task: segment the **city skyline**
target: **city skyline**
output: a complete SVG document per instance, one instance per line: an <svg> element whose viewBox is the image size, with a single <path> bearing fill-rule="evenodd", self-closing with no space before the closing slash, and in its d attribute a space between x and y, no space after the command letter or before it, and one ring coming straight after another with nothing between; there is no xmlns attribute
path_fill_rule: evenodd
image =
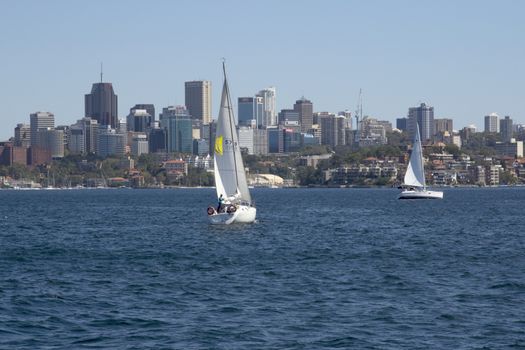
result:
<svg viewBox="0 0 525 350"><path fill-rule="evenodd" d="M525 7L522 3L507 1L498 3L465 1L459 4L452 2L434 4L405 1L394 4L382 1L371 4L335 1L328 6L314 2L284 4L274 1L249 5L234 1L227 3L222 11L215 2L180 3L158 2L148 7L138 2L102 2L81 6L62 1L44 3L22 1L5 5L6 20L0 24L3 33L9 33L0 44L3 52L9 53L0 69L2 78L3 113L0 117L0 140L8 140L18 123L28 123L31 112L48 111L55 115L57 125L72 123L83 116L83 97L100 74L100 62L104 62L104 81L112 83L119 98L120 118L135 104L152 103L159 110L170 105L184 105L184 81L207 80L212 81L212 116L216 117L220 78L220 59L226 57L232 97L253 96L262 89L276 86L277 110L293 108L294 102L303 96L312 101L315 111L356 110L359 88L363 89L363 114L390 121L406 116L409 108L424 102L435 108L435 118L454 118L456 129L474 123L481 132L485 116L495 111L502 117L509 114L515 123L524 123L522 102L524 93L520 83L525 79L522 58L525 50L521 36L525 28L519 17ZM155 25L143 27L132 14L139 13ZM254 19L242 12L248 9L262 25L253 26ZM425 21L416 24L412 19L425 13ZM93 18L108 24L104 26L91 26ZM170 27L170 18L176 18L179 25ZM200 29L190 25L196 21L203 24Z"/></svg>

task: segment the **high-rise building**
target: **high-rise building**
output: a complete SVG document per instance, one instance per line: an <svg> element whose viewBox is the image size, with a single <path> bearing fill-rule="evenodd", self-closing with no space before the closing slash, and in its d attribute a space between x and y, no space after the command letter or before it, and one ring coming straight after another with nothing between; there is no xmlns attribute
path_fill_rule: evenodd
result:
<svg viewBox="0 0 525 350"><path fill-rule="evenodd" d="M38 130L43 129L54 128L55 126L54 118L54 114L49 112L37 112L30 114L30 133L31 145L38 145Z"/></svg>
<svg viewBox="0 0 525 350"><path fill-rule="evenodd" d="M421 103L419 107L413 107L409 108L408 115L408 129L410 137L413 138L415 134L416 125L419 125L420 135L422 141L426 141L431 140L434 134L434 107L428 106L424 103Z"/></svg>
<svg viewBox="0 0 525 350"><path fill-rule="evenodd" d="M257 155L267 155L268 153L268 134L266 128L261 128L263 129L255 129L254 132L254 154Z"/></svg>
<svg viewBox="0 0 525 350"><path fill-rule="evenodd" d="M16 125L16 127L14 131L14 146L17 147L23 147L28 148L31 144L31 131L30 126L26 124L21 123Z"/></svg>
<svg viewBox="0 0 525 350"><path fill-rule="evenodd" d="M139 133L139 134L134 135L132 139L131 148L131 153L136 156L140 156L141 154L145 154L149 153L149 147L147 137L147 136L148 135Z"/></svg>
<svg viewBox="0 0 525 350"><path fill-rule="evenodd" d="M115 156L122 156L126 154L126 145L127 141L126 134L122 133L118 133L117 130L113 129L108 126L100 127L98 131L97 154L102 157Z"/></svg>
<svg viewBox="0 0 525 350"><path fill-rule="evenodd" d="M205 124L210 123L212 119L212 112L211 108L212 104L211 99L211 81L189 81L185 83L185 104L191 117L192 118L201 120Z"/></svg>
<svg viewBox="0 0 525 350"><path fill-rule="evenodd" d="M109 126L115 130L118 126L118 102L117 95L115 95L112 84L100 82L101 83L94 83L90 94L85 94L85 117L89 117L96 120L100 126Z"/></svg>
<svg viewBox="0 0 525 350"><path fill-rule="evenodd" d="M149 153L166 152L167 150L167 145L166 147L167 142L166 129L164 128L154 128L150 130L149 135Z"/></svg>
<svg viewBox="0 0 525 350"><path fill-rule="evenodd" d="M78 123L72 125L69 129L69 138L68 149L71 154L84 154L86 145L84 131L83 126Z"/></svg>
<svg viewBox="0 0 525 350"><path fill-rule="evenodd" d="M254 130L252 127L248 126L240 126L237 131L238 132L238 136L239 148L247 150L247 154L252 155L254 154Z"/></svg>
<svg viewBox="0 0 525 350"><path fill-rule="evenodd" d="M404 117L400 118L396 118L396 128L402 131L407 131L408 129L408 118Z"/></svg>
<svg viewBox="0 0 525 350"><path fill-rule="evenodd" d="M254 103L255 97L238 97L238 114L237 112L238 119L238 126L248 126L252 125L252 120L256 120L255 107Z"/></svg>
<svg viewBox="0 0 525 350"><path fill-rule="evenodd" d="M127 131L138 132L146 132L152 126L153 120L153 116L145 109L131 109L129 114L126 119L126 125Z"/></svg>
<svg viewBox="0 0 525 350"><path fill-rule="evenodd" d="M290 125L294 124L299 125L300 121L300 113L297 111L293 109L283 109L278 113L279 124L284 125Z"/></svg>
<svg viewBox="0 0 525 350"><path fill-rule="evenodd" d="M494 113L492 113L484 117L484 124L485 126L484 131L488 133L498 133L499 131L499 118L498 114Z"/></svg>
<svg viewBox="0 0 525 350"><path fill-rule="evenodd" d="M512 137L513 137L513 123L512 119L508 116L505 116L505 118L500 120L500 132L502 137L502 141L505 142L510 142Z"/></svg>
<svg viewBox="0 0 525 350"><path fill-rule="evenodd" d="M260 125L265 126L274 126L278 123L277 119L276 104L276 91L275 87L270 87L261 91L255 96L261 98L260 102L262 102L262 115Z"/></svg>
<svg viewBox="0 0 525 350"><path fill-rule="evenodd" d="M438 119L434 119L435 125L434 131L436 135L442 133L446 131L450 134L452 134L453 130L453 120L448 118L442 118Z"/></svg>
<svg viewBox="0 0 525 350"><path fill-rule="evenodd" d="M188 111L185 106L171 106L164 108L160 118L161 126L166 129L167 139L167 152L193 153L192 125L192 120Z"/></svg>
<svg viewBox="0 0 525 350"><path fill-rule="evenodd" d="M344 116L336 116L332 114L320 117L321 139L321 144L328 145L332 147L340 146L346 144L345 133L345 120Z"/></svg>
<svg viewBox="0 0 525 350"><path fill-rule="evenodd" d="M156 119L155 110L155 108L153 104L137 104L131 108L130 109L130 115L133 109L134 110L146 110L147 113L150 114L151 118L150 128L154 126L152 125Z"/></svg>
<svg viewBox="0 0 525 350"><path fill-rule="evenodd" d="M313 120L313 106L312 102L303 97L295 102L294 106L294 110L299 113L299 121L301 128L301 132L306 132L312 128Z"/></svg>
<svg viewBox="0 0 525 350"><path fill-rule="evenodd" d="M52 158L64 158L64 131L50 128L46 129L39 129L37 132L37 142L34 146L40 149L45 150L50 152Z"/></svg>

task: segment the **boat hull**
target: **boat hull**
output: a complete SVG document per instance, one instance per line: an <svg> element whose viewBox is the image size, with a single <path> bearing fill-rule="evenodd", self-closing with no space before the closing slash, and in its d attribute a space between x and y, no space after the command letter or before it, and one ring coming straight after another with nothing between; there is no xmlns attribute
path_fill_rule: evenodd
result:
<svg viewBox="0 0 525 350"><path fill-rule="evenodd" d="M253 223L256 218L256 208L254 207L242 205L238 205L236 211L232 213L215 213L211 215L208 215L209 223L216 225L227 225L235 223Z"/></svg>
<svg viewBox="0 0 525 350"><path fill-rule="evenodd" d="M442 199L443 197L443 192L439 191L417 190L406 190L402 192L401 192L398 198L401 199Z"/></svg>

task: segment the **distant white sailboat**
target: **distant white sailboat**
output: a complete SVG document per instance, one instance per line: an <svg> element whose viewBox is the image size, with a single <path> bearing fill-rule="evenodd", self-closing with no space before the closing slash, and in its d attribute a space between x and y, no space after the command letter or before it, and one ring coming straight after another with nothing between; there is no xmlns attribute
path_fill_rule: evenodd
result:
<svg viewBox="0 0 525 350"><path fill-rule="evenodd" d="M207 212L210 223L215 224L250 223L254 222L256 217L256 209L253 205L246 179L245 170L240 150L229 90L224 63L223 62L224 81L221 100L221 104L217 121L216 133L214 151L214 170L216 190L218 199L222 196L224 203L217 208L209 206Z"/></svg>
<svg viewBox="0 0 525 350"><path fill-rule="evenodd" d="M403 187L405 188L399 196L399 199L443 199L443 192L439 191L433 191L427 190L424 171L424 162L419 130L419 127L416 123L416 132L412 151L406 173L405 174Z"/></svg>

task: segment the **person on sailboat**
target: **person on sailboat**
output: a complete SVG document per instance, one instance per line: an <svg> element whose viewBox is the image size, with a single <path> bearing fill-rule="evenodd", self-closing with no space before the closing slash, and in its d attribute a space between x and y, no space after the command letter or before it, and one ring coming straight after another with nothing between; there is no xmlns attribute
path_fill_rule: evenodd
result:
<svg viewBox="0 0 525 350"><path fill-rule="evenodd" d="M224 204L224 199L222 194L221 193L218 199L218 203L217 212L221 212L220 211Z"/></svg>

